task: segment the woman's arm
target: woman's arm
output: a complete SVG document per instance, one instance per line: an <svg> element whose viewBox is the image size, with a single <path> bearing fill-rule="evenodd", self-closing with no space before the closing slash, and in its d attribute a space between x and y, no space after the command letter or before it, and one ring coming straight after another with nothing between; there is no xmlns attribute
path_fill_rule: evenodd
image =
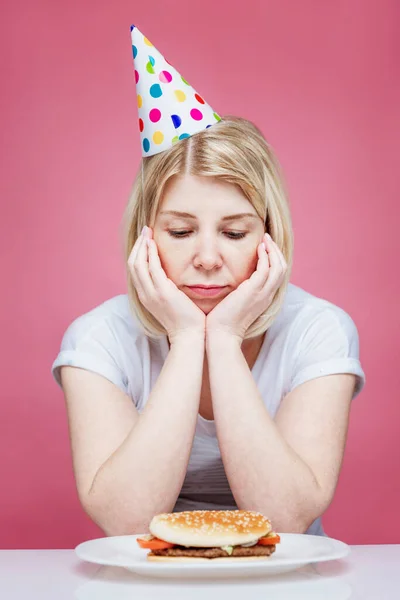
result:
<svg viewBox="0 0 400 600"><path fill-rule="evenodd" d="M122 535L146 532L153 515L172 511L180 492L185 477L193 441L199 407L204 357L204 338L189 335L181 338L171 346L170 351L144 409L133 428L120 447L105 461L96 474L86 501L86 509L91 518L109 535Z"/></svg>
<svg viewBox="0 0 400 600"><path fill-rule="evenodd" d="M239 508L259 511L268 516L278 531L304 533L314 520L320 516L331 502L342 462L348 424L349 409L355 382L355 375L342 374L323 377L304 383L287 395L283 400L274 421L268 413L237 340L228 336L207 335L207 352L211 393L218 440L225 469L233 495Z"/></svg>

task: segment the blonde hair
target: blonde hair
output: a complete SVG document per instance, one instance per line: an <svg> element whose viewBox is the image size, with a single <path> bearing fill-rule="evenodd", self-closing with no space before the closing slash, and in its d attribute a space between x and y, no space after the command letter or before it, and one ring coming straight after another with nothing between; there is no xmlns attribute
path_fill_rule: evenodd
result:
<svg viewBox="0 0 400 600"><path fill-rule="evenodd" d="M127 263L133 247L144 225L154 228L155 219L166 184L173 176L186 174L216 178L238 186L252 205L264 223L265 231L269 233L281 251L288 266L284 279L267 310L256 319L246 332L245 339L256 337L264 333L272 324L282 307L292 268L293 250L293 232L288 199L283 178L277 158L259 129L251 122L241 117L225 116L216 124L175 144L171 149L142 159L142 164L135 178L132 190L122 220L123 251L125 259L129 305L133 314L137 317L147 335L153 339L167 334L165 328L142 304L135 289Z"/></svg>

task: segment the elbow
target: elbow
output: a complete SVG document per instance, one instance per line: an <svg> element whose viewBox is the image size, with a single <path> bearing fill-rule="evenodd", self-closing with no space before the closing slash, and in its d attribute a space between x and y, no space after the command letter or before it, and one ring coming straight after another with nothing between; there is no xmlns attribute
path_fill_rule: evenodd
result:
<svg viewBox="0 0 400 600"><path fill-rule="evenodd" d="M106 537L136 535L149 533L148 523L139 522L111 515L104 514L98 515L93 513L93 511L87 514L91 519L103 532Z"/></svg>
<svg viewBox="0 0 400 600"><path fill-rule="evenodd" d="M299 514L297 515L285 515L284 517L276 519L272 524L274 531L281 533L297 533L301 534L305 533L313 521L309 522L303 515Z"/></svg>
<svg viewBox="0 0 400 600"><path fill-rule="evenodd" d="M137 524L127 523L119 523L115 524L112 524L101 527L106 537L123 536L134 535L138 535L148 533L148 528L141 527Z"/></svg>
<svg viewBox="0 0 400 600"><path fill-rule="evenodd" d="M281 526L274 528L281 533L291 533L302 534L306 533L308 529L311 525L315 519L308 519L302 515L298 515L297 517L286 519L281 521Z"/></svg>
<svg viewBox="0 0 400 600"><path fill-rule="evenodd" d="M310 516L309 512L307 513L299 512L297 513L283 516L275 520L272 524L274 530L280 533L291 533L302 534L306 533L309 528L315 520L320 515Z"/></svg>
<svg viewBox="0 0 400 600"><path fill-rule="evenodd" d="M284 526L283 533L299 533L304 534L318 518L322 516L332 501L332 497L327 498L324 494L322 490L319 490L315 496L310 495L307 502L301 506L298 506L296 510L285 519Z"/></svg>
<svg viewBox="0 0 400 600"><path fill-rule="evenodd" d="M155 506L146 502L146 498L124 498L120 496L117 499L115 494L108 498L104 493L79 495L80 504L87 515L104 533L107 537L148 534L150 532L149 526L154 515L165 512L172 512L174 504L166 503Z"/></svg>
<svg viewBox="0 0 400 600"><path fill-rule="evenodd" d="M149 526L150 520L142 517L142 520L134 519L123 514L118 511L111 510L110 507L96 506L88 502L81 502L82 507L87 516L101 529L106 537L122 536L129 535L135 535L149 533Z"/></svg>
<svg viewBox="0 0 400 600"><path fill-rule="evenodd" d="M287 506L287 510L281 514L277 514L275 518L271 518L272 526L275 531L283 533L294 533L305 534L310 527L325 511L331 502L332 498L323 497L322 493L308 496L307 501L294 506ZM268 512L263 513L268 515Z"/></svg>

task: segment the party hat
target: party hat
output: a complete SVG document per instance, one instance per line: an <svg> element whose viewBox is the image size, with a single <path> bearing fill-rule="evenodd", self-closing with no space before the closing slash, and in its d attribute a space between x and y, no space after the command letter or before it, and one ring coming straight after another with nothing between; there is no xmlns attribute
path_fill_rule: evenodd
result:
<svg viewBox="0 0 400 600"><path fill-rule="evenodd" d="M142 156L150 156L169 149L177 142L201 131L220 121L221 117L214 111L194 89L139 30L136 26L131 25L131 34L135 73L139 121L139 129L141 137Z"/></svg>

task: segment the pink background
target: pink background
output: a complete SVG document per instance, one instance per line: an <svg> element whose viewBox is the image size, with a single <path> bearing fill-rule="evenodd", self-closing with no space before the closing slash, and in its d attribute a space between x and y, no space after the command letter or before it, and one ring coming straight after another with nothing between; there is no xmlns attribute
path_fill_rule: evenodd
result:
<svg viewBox="0 0 400 600"><path fill-rule="evenodd" d="M168 2L28 1L11 2L1 17L2 108L1 203L2 276L1 345L2 382L0 454L1 460L0 526L1 548L72 548L83 540L104 535L82 511L75 492L64 398L49 372L65 330L73 319L116 294L125 293L124 264L119 236L120 219L141 157L129 24L135 24L219 114L243 115L258 124L278 154L288 181L295 232L295 258L292 282L346 309L355 321L360 335L361 361L367 377L366 389L353 403L346 455L335 498L323 521L328 534L352 544L400 542L399 362L399 270L400 238L398 230L400 102L398 70L399 42L399 3L394 0L275 1L239 3L177 0Z"/></svg>

